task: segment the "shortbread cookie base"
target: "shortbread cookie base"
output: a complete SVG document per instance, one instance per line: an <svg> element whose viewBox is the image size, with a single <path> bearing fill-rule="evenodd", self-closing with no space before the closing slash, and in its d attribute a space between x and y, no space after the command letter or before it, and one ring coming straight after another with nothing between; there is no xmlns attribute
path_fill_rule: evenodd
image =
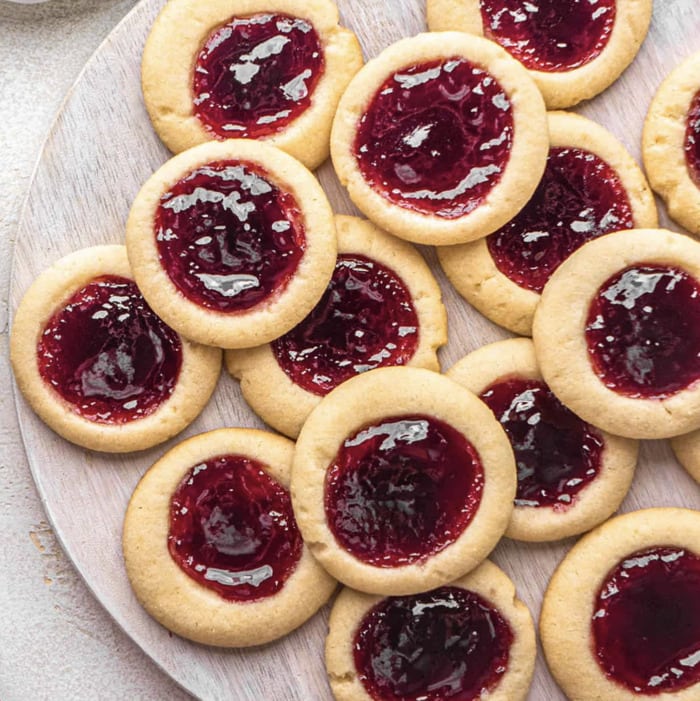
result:
<svg viewBox="0 0 700 701"><path fill-rule="evenodd" d="M331 156L341 184L347 187L351 199L363 213L380 227L404 239L418 243L441 245L461 243L485 236L509 220L528 200L534 191L544 169L548 145L545 110L541 95L523 67L493 42L459 32L423 33L397 42L366 64L351 81L340 101L331 132ZM413 211L395 204L371 187L362 174L354 154L354 145L358 124L383 82L392 74L413 65L453 57L462 57L483 68L498 81L512 104L513 128L513 143L508 162L500 180L492 189L481 204L468 214L455 219L444 219L436 215Z"/></svg>
<svg viewBox="0 0 700 701"><path fill-rule="evenodd" d="M232 428L216 430L196 436L177 445L152 466L137 485L126 512L123 534L123 548L126 570L137 598L149 614L167 628L180 636L208 645L227 647L242 647L262 644L284 636L308 620L330 597L337 583L317 564L305 545L297 567L277 594L254 601L238 602L228 600L189 577L173 560L168 549L169 513L171 497L183 478L193 466L212 457L231 454L245 455L262 463L266 472L284 487L289 488L289 474L294 444L282 437L255 429Z"/></svg>
<svg viewBox="0 0 700 701"><path fill-rule="evenodd" d="M587 64L568 71L550 72L532 70L528 71L542 93L548 109L560 109L570 107L584 100L592 98L610 86L623 72L634 59L648 31L652 12L652 0L616 0L616 18L607 44L598 56ZM427 0L427 21L431 31L457 30L484 36L484 29L479 0Z"/></svg>
<svg viewBox="0 0 700 701"><path fill-rule="evenodd" d="M15 314L10 341L10 356L18 387L34 411L54 431L71 442L92 450L108 452L130 452L152 447L179 433L199 415L216 387L221 367L221 350L193 343L182 337L182 366L172 394L161 406L148 416L122 424L97 423L84 418L64 399L43 380L39 371L37 345L46 325L55 313L80 289L96 278L107 275L133 279L124 246L104 245L79 250L62 258L39 275L24 296Z"/></svg>
<svg viewBox="0 0 700 701"><path fill-rule="evenodd" d="M674 69L662 83L651 102L645 121L642 138L642 152L644 164L652 187L664 200L671 218L692 233L700 234L700 190L689 174L684 148L688 113L695 95L700 89L700 52L691 56Z"/></svg>
<svg viewBox="0 0 700 701"><path fill-rule="evenodd" d="M132 205L127 223L126 240L129 259L137 284L154 311L172 327L183 335L202 344L230 348L252 347L270 341L292 328L308 314L322 295L330 279L335 263L337 247L333 214L326 196L318 181L304 166L284 152L266 143L252 140L232 139L225 142L209 142L185 151L170 159L153 174L142 187ZM160 261L154 228L154 220L162 195L187 174L209 163L228 160L251 163L262 168L270 181L282 190L293 195L302 213L306 239L305 250L294 275L282 292L274 294L256 306L243 312L225 313L203 307L185 297L174 284Z"/></svg>
<svg viewBox="0 0 700 701"><path fill-rule="evenodd" d="M439 262L454 287L477 310L496 323L520 335L531 335L533 314L540 298L539 292L520 286L499 270L489 250L486 238L466 244L442 247L437 250ZM635 228L654 228L658 226L658 216L653 195L644 175L634 159L625 148L607 129L580 115L566 112L550 112L548 116L550 148L576 148L591 152L607 163L617 174L628 196Z"/></svg>
<svg viewBox="0 0 700 701"><path fill-rule="evenodd" d="M440 371L437 349L447 342L447 320L439 286L421 255L409 244L390 236L368 221L344 215L336 215L339 254L361 254L391 269L401 278L410 296L418 317L419 326L417 351L406 365ZM226 367L231 374L240 379L243 396L257 414L270 426L293 438L297 436L309 413L322 400L321 396L310 392L295 383L283 370L277 360L270 344L250 349L227 351L225 357Z"/></svg>
<svg viewBox="0 0 700 701"><path fill-rule="evenodd" d="M497 685L488 694L489 701L523 701L526 697L533 674L536 652L534 625L529 610L517 597L514 585L507 575L495 565L487 560L469 574L448 584L476 593L495 607L508 623L513 633L513 640L510 650L507 669ZM331 612L325 650L326 667L332 691L336 701L373 701L358 677L353 655L353 638L364 616L382 600L381 596L364 594L346 588L338 595Z"/></svg>
<svg viewBox="0 0 700 701"><path fill-rule="evenodd" d="M220 139L207 129L194 113L192 94L193 73L197 54L212 32L232 19L262 13L280 13L307 20L319 34L325 58L324 71L315 89L310 107L283 129L264 139L285 151L313 170L329 156L330 128L337 104L347 84L363 63L362 52L356 37L350 30L338 26L338 10L330 0L312 0L302 3L286 0L215 0L204 3L194 0L171 0L164 7L155 21L145 45L142 61L142 87L146 107L156 132L171 151L177 153L209 140Z"/></svg>
<svg viewBox="0 0 700 701"><path fill-rule="evenodd" d="M439 586L467 573L485 559L501 537L509 522L516 485L516 476L512 450L506 434L485 404L448 378L425 369L397 367L373 370L350 379L328 394L310 414L299 435L292 473L292 500L299 527L312 552L328 572L345 584L361 591L386 595L415 593ZM480 503L472 519L460 536L444 549L417 562L397 567L379 567L361 561L339 545L327 523L324 505L326 472L345 439L367 425L381 422L384 418L416 414L434 417L450 425L464 435L480 456L484 473L484 484Z"/></svg>
<svg viewBox="0 0 700 701"><path fill-rule="evenodd" d="M673 438L670 443L674 454L680 463L689 474L700 484L700 431L696 431Z"/></svg>
<svg viewBox="0 0 700 701"><path fill-rule="evenodd" d="M604 442L600 470L596 478L576 495L571 504L562 508L521 506L515 505L505 535L516 540L540 542L558 540L582 533L600 524L617 510L628 491L632 482L637 461L638 447L637 442L600 431L599 435ZM519 338L496 342L480 348L460 360L448 370L447 376L478 396L494 383L513 378L542 381L542 376L538 367L534 347L530 339Z"/></svg>
<svg viewBox="0 0 700 701"><path fill-rule="evenodd" d="M566 556L555 572L546 591L539 624L541 638L547 662L554 677L571 701L593 701L599 699L613 699L617 701L637 701L647 695L634 693L607 678L594 656L594 645L591 627L597 594L606 576L627 556L639 550L657 546L676 546L698 552L700 541L700 512L679 508L652 508L625 514L610 520L581 539ZM672 693L663 693L657 697L675 701L694 701L698 695L697 685Z"/></svg>
<svg viewBox="0 0 700 701"><path fill-rule="evenodd" d="M618 272L637 263L649 263L678 267L700 281L700 245L686 236L661 229L641 229L612 233L587 243L559 267L545 287L534 317L533 336L537 357L544 379L558 398L581 418L605 431L629 438L664 438L690 432L700 427L700 383L696 382L687 388L660 399L631 398L608 389L593 371L584 335L589 306L601 285Z"/></svg>

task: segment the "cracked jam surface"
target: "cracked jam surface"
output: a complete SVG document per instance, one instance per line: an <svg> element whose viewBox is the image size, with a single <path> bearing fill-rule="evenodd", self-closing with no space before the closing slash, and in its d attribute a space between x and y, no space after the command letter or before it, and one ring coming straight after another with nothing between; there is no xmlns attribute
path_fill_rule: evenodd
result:
<svg viewBox="0 0 700 701"><path fill-rule="evenodd" d="M672 546L659 546L635 552L623 560L608 574L599 591L594 606L595 612L591 621L595 652L598 663L609 678L641 696L677 692L700 682L700 557L693 552Z"/></svg>
<svg viewBox="0 0 700 701"><path fill-rule="evenodd" d="M295 521L288 492L264 471L262 464L255 460L241 455L224 455L211 458L190 468L171 498L168 546L172 558L192 579L228 600L250 601L273 595L279 591L294 571L302 554L302 540Z"/></svg>
<svg viewBox="0 0 700 701"><path fill-rule="evenodd" d="M458 587L446 586L421 594L383 599L364 616L355 634L353 644L354 660L359 679L370 696L378 701L472 701L497 686L508 665L510 650L514 637L510 626L497 609L476 593Z"/></svg>
<svg viewBox="0 0 700 701"><path fill-rule="evenodd" d="M596 478L601 468L604 443L598 431L580 419L562 404L543 381L513 378L493 383L479 396L491 409L505 430L513 448L518 474L518 483L515 505L537 507L545 506L560 511L574 503L579 492Z"/></svg>
<svg viewBox="0 0 700 701"><path fill-rule="evenodd" d="M700 378L700 284L683 270L668 266L642 263L625 269L606 281L598 291L589 308L585 334L589 357L595 372L606 387L622 395L638 398L664 398L690 387Z"/></svg>
<svg viewBox="0 0 700 701"><path fill-rule="evenodd" d="M608 44L615 23L616 9L615 0L504 0L479 0L485 36L499 44L530 70L549 72L568 71L585 65L598 57Z"/></svg>
<svg viewBox="0 0 700 701"><path fill-rule="evenodd" d="M417 415L401 415L384 419L381 423L366 426L344 441L326 473L325 496L325 511L329 527L341 547L363 562L382 567L393 567L421 561L445 548L456 540L468 526L479 507L483 490L483 467L476 449L452 426L433 417Z"/></svg>
<svg viewBox="0 0 700 701"><path fill-rule="evenodd" d="M377 262L358 254L339 255L330 284L317 306L303 322L271 344L277 362L290 379L307 391L317 395L324 395L342 382L355 375L377 367L391 365L404 365L413 357L418 343L418 319L410 294L399 276L392 270Z"/></svg>
<svg viewBox="0 0 700 701"><path fill-rule="evenodd" d="M259 138L279 132L310 107L315 87L324 71L324 56L318 34L308 21L280 14L257 14L247 17L235 17L209 35L196 60L193 76L194 112L206 129L220 138Z"/></svg>
<svg viewBox="0 0 700 701"><path fill-rule="evenodd" d="M152 312L133 281L117 276L103 276L95 279L73 294L47 323L37 345L38 362L40 375L81 417L97 423L122 424L147 416L159 408L172 394L178 379L182 362L182 348L179 336Z"/></svg>
<svg viewBox="0 0 700 701"><path fill-rule="evenodd" d="M370 185L392 203L407 209L453 220L469 213L481 204L500 179L509 159L513 136L512 104L497 81L488 73L465 59L457 57L407 67L388 78L374 96L359 123L353 151L361 173Z"/></svg>
<svg viewBox="0 0 700 701"><path fill-rule="evenodd" d="M245 311L282 292L295 273L304 253L306 241L302 214L294 197L276 186L262 167L241 161L220 161L201 166L180 180L161 196L154 222L157 249L163 267L178 290L191 301L209 309L227 313Z"/></svg>
<svg viewBox="0 0 700 701"><path fill-rule="evenodd" d="M589 240L610 232L635 227L631 206L626 191L617 174L607 163L591 152L576 148L551 148L544 175L530 201L512 220L486 239L489 251L498 269L519 286L539 293L558 266L576 250Z"/></svg>

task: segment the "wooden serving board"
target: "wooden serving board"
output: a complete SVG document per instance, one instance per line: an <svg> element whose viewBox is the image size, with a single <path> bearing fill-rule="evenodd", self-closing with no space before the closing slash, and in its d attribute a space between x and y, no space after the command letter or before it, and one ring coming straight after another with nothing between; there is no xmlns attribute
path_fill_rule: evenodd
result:
<svg viewBox="0 0 700 701"><path fill-rule="evenodd" d="M112 456L86 451L67 443L43 425L19 396L17 405L24 442L33 474L49 517L62 544L94 594L131 637L177 682L199 698L232 701L312 701L332 698L324 672L322 649L326 631L327 609L287 638L274 644L241 651L225 651L194 644L174 636L151 619L136 602L124 573L120 545L121 524L127 501L139 477L173 442L152 450L125 456ZM47 140L33 179L16 246L11 296L13 310L36 275L66 253L92 244L122 242L128 209L142 182L170 156L153 132L143 105L139 80L139 62L144 39L163 0L143 0L111 34L88 63L68 97ZM661 80L679 60L699 49L700 15L696 0L657 0L650 33L635 63L611 89L577 110L607 126L638 159L642 121L652 95ZM357 32L367 58L394 41L425 30L424 0L339 0L343 23ZM622 511L658 505L700 508L700 490L675 461L665 441L644 444L638 472ZM515 580L520 595L537 619L543 590L554 568L574 541L570 540L554 544L526 545L504 539L491 557ZM508 335L472 310L452 289L436 267L433 251L424 251L441 283L449 315L449 342L441 355L445 369L475 347ZM186 436L222 426L262 426L242 400L236 382L223 375L216 394L202 416L185 432ZM546 701L565 698L548 673L540 650L530 701ZM337 212L355 212L336 180L329 162L318 173ZM662 223L676 228L662 212Z"/></svg>

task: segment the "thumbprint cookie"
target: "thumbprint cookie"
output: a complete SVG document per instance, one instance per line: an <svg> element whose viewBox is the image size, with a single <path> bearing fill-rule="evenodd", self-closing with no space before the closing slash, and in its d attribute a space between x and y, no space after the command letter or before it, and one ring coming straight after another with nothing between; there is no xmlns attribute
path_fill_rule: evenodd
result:
<svg viewBox="0 0 700 701"><path fill-rule="evenodd" d="M484 36L498 43L526 67L541 91L549 109L568 107L595 96L612 84L634 59L648 31L652 12L652 0L507 0L427 0L428 23L431 30L458 30Z"/></svg>
<svg viewBox="0 0 700 701"><path fill-rule="evenodd" d="M356 206L380 227L411 242L439 245L461 243L485 236L509 221L534 193L545 166L548 145L546 111L540 94L526 70L494 42L460 32L426 33L396 42L370 61L355 76L341 98L331 132L331 154L338 177Z"/></svg>
<svg viewBox="0 0 700 701"><path fill-rule="evenodd" d="M338 101L344 89L363 61L359 43L352 32L338 25L338 10L330 0L299 3L292 0L218 0L207 2L196 0L169 0L156 18L145 45L142 60L142 89L147 110L156 131L168 148L176 153L206 141L234 138L263 139L288 152L313 170L328 157L331 124Z"/></svg>
<svg viewBox="0 0 700 701"><path fill-rule="evenodd" d="M227 428L200 434L173 447L145 473L131 497L124 521L123 550L127 573L137 598L151 616L177 635L205 644L226 647L241 647L262 644L282 637L308 620L330 597L336 584L317 563L303 542L295 520L288 491L290 470L294 444L283 437L255 429Z"/></svg>
<svg viewBox="0 0 700 701"><path fill-rule="evenodd" d="M128 254L137 284L156 313L183 335L200 343L227 348L251 347L265 343L294 327L313 309L327 287L336 261L336 236L332 209L317 179L295 159L271 145L246 139L234 139L224 142L208 142L172 157L149 178L137 195L128 217L126 241Z"/></svg>
<svg viewBox="0 0 700 701"><path fill-rule="evenodd" d="M11 361L18 387L38 416L64 438L86 448L108 452L128 452L151 447L180 432L200 414L215 388L221 368L221 350L192 343L164 323L151 309L135 284L124 246L106 245L82 249L66 256L39 275L24 296L15 314L10 341Z"/></svg>
<svg viewBox="0 0 700 701"><path fill-rule="evenodd" d="M508 525L515 495L516 475L512 451L505 432L484 403L448 378L426 369L401 367L379 368L349 379L327 395L310 414L298 437L292 473L292 500L299 527L312 552L329 573L351 588L377 594L410 594L446 584L475 568L493 549Z"/></svg>
<svg viewBox="0 0 700 701"><path fill-rule="evenodd" d="M437 348L446 342L446 312L441 300L440 288L423 258L411 245L387 234L369 222L355 217L337 215L336 220L339 254L331 282L316 307L299 325L268 344L250 349L226 351L225 360L228 371L240 379L244 397L259 415L271 426L294 438L308 415L327 393L349 378L375 368L390 365L411 365L439 371Z"/></svg>
<svg viewBox="0 0 700 701"><path fill-rule="evenodd" d="M517 471L518 485L512 517L505 535L515 539L529 541L552 541L581 533L599 524L616 511L630 487L636 466L638 442L605 433L580 419L557 399L541 377L531 339L519 338L492 343L471 353L456 363L447 373L449 377L476 394L487 404L506 431L513 447Z"/></svg>

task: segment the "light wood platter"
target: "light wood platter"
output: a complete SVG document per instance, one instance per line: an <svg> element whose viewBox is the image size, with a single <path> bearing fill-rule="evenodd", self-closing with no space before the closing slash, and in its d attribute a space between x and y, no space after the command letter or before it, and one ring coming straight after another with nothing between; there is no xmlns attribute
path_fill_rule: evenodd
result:
<svg viewBox="0 0 700 701"><path fill-rule="evenodd" d="M86 451L67 443L43 425L19 396L17 406L22 434L32 472L45 507L60 542L97 598L143 650L177 682L200 699L306 701L332 699L323 667L322 648L326 630L327 610L281 642L243 651L224 651L193 644L170 634L151 619L136 602L125 575L120 550L121 524L127 501L141 474L174 442L146 452L117 457ZM11 293L13 310L35 276L63 255L82 247L102 243L122 243L124 225L130 204L141 184L169 155L152 130L142 103L139 80L139 60L145 36L163 0L143 0L110 35L86 66L57 117L38 163L18 232ZM641 127L648 104L658 84L677 62L699 48L700 16L696 0L665 0L657 3L649 36L635 62L610 90L577 110L607 126L638 159ZM393 41L425 30L424 0L338 0L344 24L356 31L368 58ZM661 504L700 508L700 490L675 461L666 442L645 443L634 485L623 506L623 512ZM574 541L528 546L504 540L491 557L515 580L520 596L538 617L542 593L554 568ZM463 302L436 269L449 312L449 343L441 355L445 369L475 347L507 335ZM203 414L182 437L225 425L262 426L243 401L235 381L223 375L217 393ZM530 701L547 701L565 698L548 673L540 650ZM318 173L337 212L355 212L327 162ZM678 230L662 211L662 224ZM425 250L429 262L436 268L433 252Z"/></svg>

